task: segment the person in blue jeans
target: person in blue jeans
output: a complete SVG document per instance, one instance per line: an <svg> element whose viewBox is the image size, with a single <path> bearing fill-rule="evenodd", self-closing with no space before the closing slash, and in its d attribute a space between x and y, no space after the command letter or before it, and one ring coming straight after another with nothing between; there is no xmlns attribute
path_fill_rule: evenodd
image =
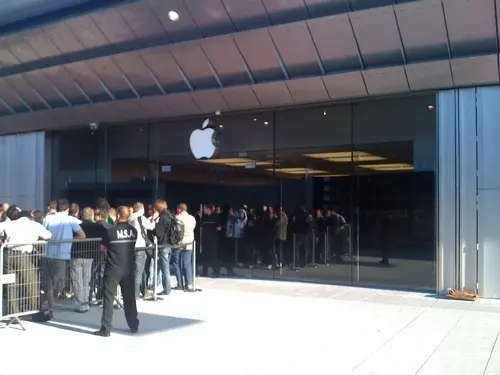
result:
<svg viewBox="0 0 500 375"><path fill-rule="evenodd" d="M166 200L157 200L155 204L155 211L152 219L156 222L154 231L158 241L158 267L161 272L162 285L163 289L160 295L168 295L171 293L170 272L170 267L171 253L172 249L168 242L168 234L170 227L173 223L172 219L173 215L168 210L168 206Z"/></svg>
<svg viewBox="0 0 500 375"><path fill-rule="evenodd" d="M196 226L196 219L187 212L187 205L182 203L178 205L176 219L184 224L184 229L183 238L179 248L174 250L175 256L172 261L176 274L178 284L177 287L187 292L193 292L193 263L192 265L194 246L194 241L195 237L194 233Z"/></svg>

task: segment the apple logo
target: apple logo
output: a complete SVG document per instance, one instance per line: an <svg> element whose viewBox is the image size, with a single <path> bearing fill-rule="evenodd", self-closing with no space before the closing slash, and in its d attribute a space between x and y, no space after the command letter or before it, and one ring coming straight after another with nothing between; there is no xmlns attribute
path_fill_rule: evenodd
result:
<svg viewBox="0 0 500 375"><path fill-rule="evenodd" d="M203 123L201 129L196 129L191 133L189 142L191 151L193 155L197 159L210 159L215 153L219 144L219 133L214 128L210 126L210 119L206 119Z"/></svg>

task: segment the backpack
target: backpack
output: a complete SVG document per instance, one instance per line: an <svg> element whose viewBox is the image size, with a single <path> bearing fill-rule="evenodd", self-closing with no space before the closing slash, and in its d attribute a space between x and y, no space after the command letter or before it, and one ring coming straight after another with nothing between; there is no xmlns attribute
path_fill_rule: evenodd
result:
<svg viewBox="0 0 500 375"><path fill-rule="evenodd" d="M170 221L170 225L166 233L166 240L168 245L175 247L177 247L182 244L182 241L184 237L184 223L179 220L171 214L169 214Z"/></svg>

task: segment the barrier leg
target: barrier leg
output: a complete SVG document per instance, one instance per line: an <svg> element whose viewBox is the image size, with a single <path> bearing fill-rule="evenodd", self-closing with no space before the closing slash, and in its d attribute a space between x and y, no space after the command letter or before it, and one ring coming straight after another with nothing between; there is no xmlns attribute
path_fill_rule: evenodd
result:
<svg viewBox="0 0 500 375"><path fill-rule="evenodd" d="M328 234L329 232L329 228L327 228L326 232L325 230L324 241L324 264L327 265L329 264L329 251L330 253L329 246L329 238Z"/></svg>
<svg viewBox="0 0 500 375"><path fill-rule="evenodd" d="M159 255L158 254L159 250L157 240L155 237L154 246L154 250L153 263L154 265L153 270L154 268L153 277L153 301L162 300L164 299L158 297L157 289L158 277L158 259Z"/></svg>
<svg viewBox="0 0 500 375"><path fill-rule="evenodd" d="M317 266L315 262L316 244L316 236L314 231L312 234L312 250L311 248L312 254L312 259L311 266L316 268Z"/></svg>
<svg viewBox="0 0 500 375"><path fill-rule="evenodd" d="M193 254L192 258L193 276L193 290L196 292L201 292L202 290L197 288L196 286L197 272L197 266L196 245L195 247L196 244L194 240L193 245Z"/></svg>
<svg viewBox="0 0 500 375"><path fill-rule="evenodd" d="M280 240L279 243L279 272L280 276L283 276L283 241Z"/></svg>
<svg viewBox="0 0 500 375"><path fill-rule="evenodd" d="M234 248L235 252L235 267L238 267L239 262L238 255L238 239L235 238L235 244Z"/></svg>
<svg viewBox="0 0 500 375"><path fill-rule="evenodd" d="M292 265L291 269L295 271L298 271L298 269L296 265L296 255L297 251L296 246L296 235L294 232L293 237L293 248L292 261Z"/></svg>

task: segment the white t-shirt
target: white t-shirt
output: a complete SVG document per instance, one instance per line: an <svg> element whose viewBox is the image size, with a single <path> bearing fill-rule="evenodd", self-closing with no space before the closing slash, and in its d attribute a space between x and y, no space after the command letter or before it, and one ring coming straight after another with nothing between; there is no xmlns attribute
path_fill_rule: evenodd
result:
<svg viewBox="0 0 500 375"><path fill-rule="evenodd" d="M5 226L4 231L6 238L6 245L20 244L22 246L11 246L12 250L20 251L30 253L33 251L33 245L28 244L42 240L49 240L52 236L51 232L46 229L40 224L26 217L22 217L14 221L9 222L9 224Z"/></svg>

